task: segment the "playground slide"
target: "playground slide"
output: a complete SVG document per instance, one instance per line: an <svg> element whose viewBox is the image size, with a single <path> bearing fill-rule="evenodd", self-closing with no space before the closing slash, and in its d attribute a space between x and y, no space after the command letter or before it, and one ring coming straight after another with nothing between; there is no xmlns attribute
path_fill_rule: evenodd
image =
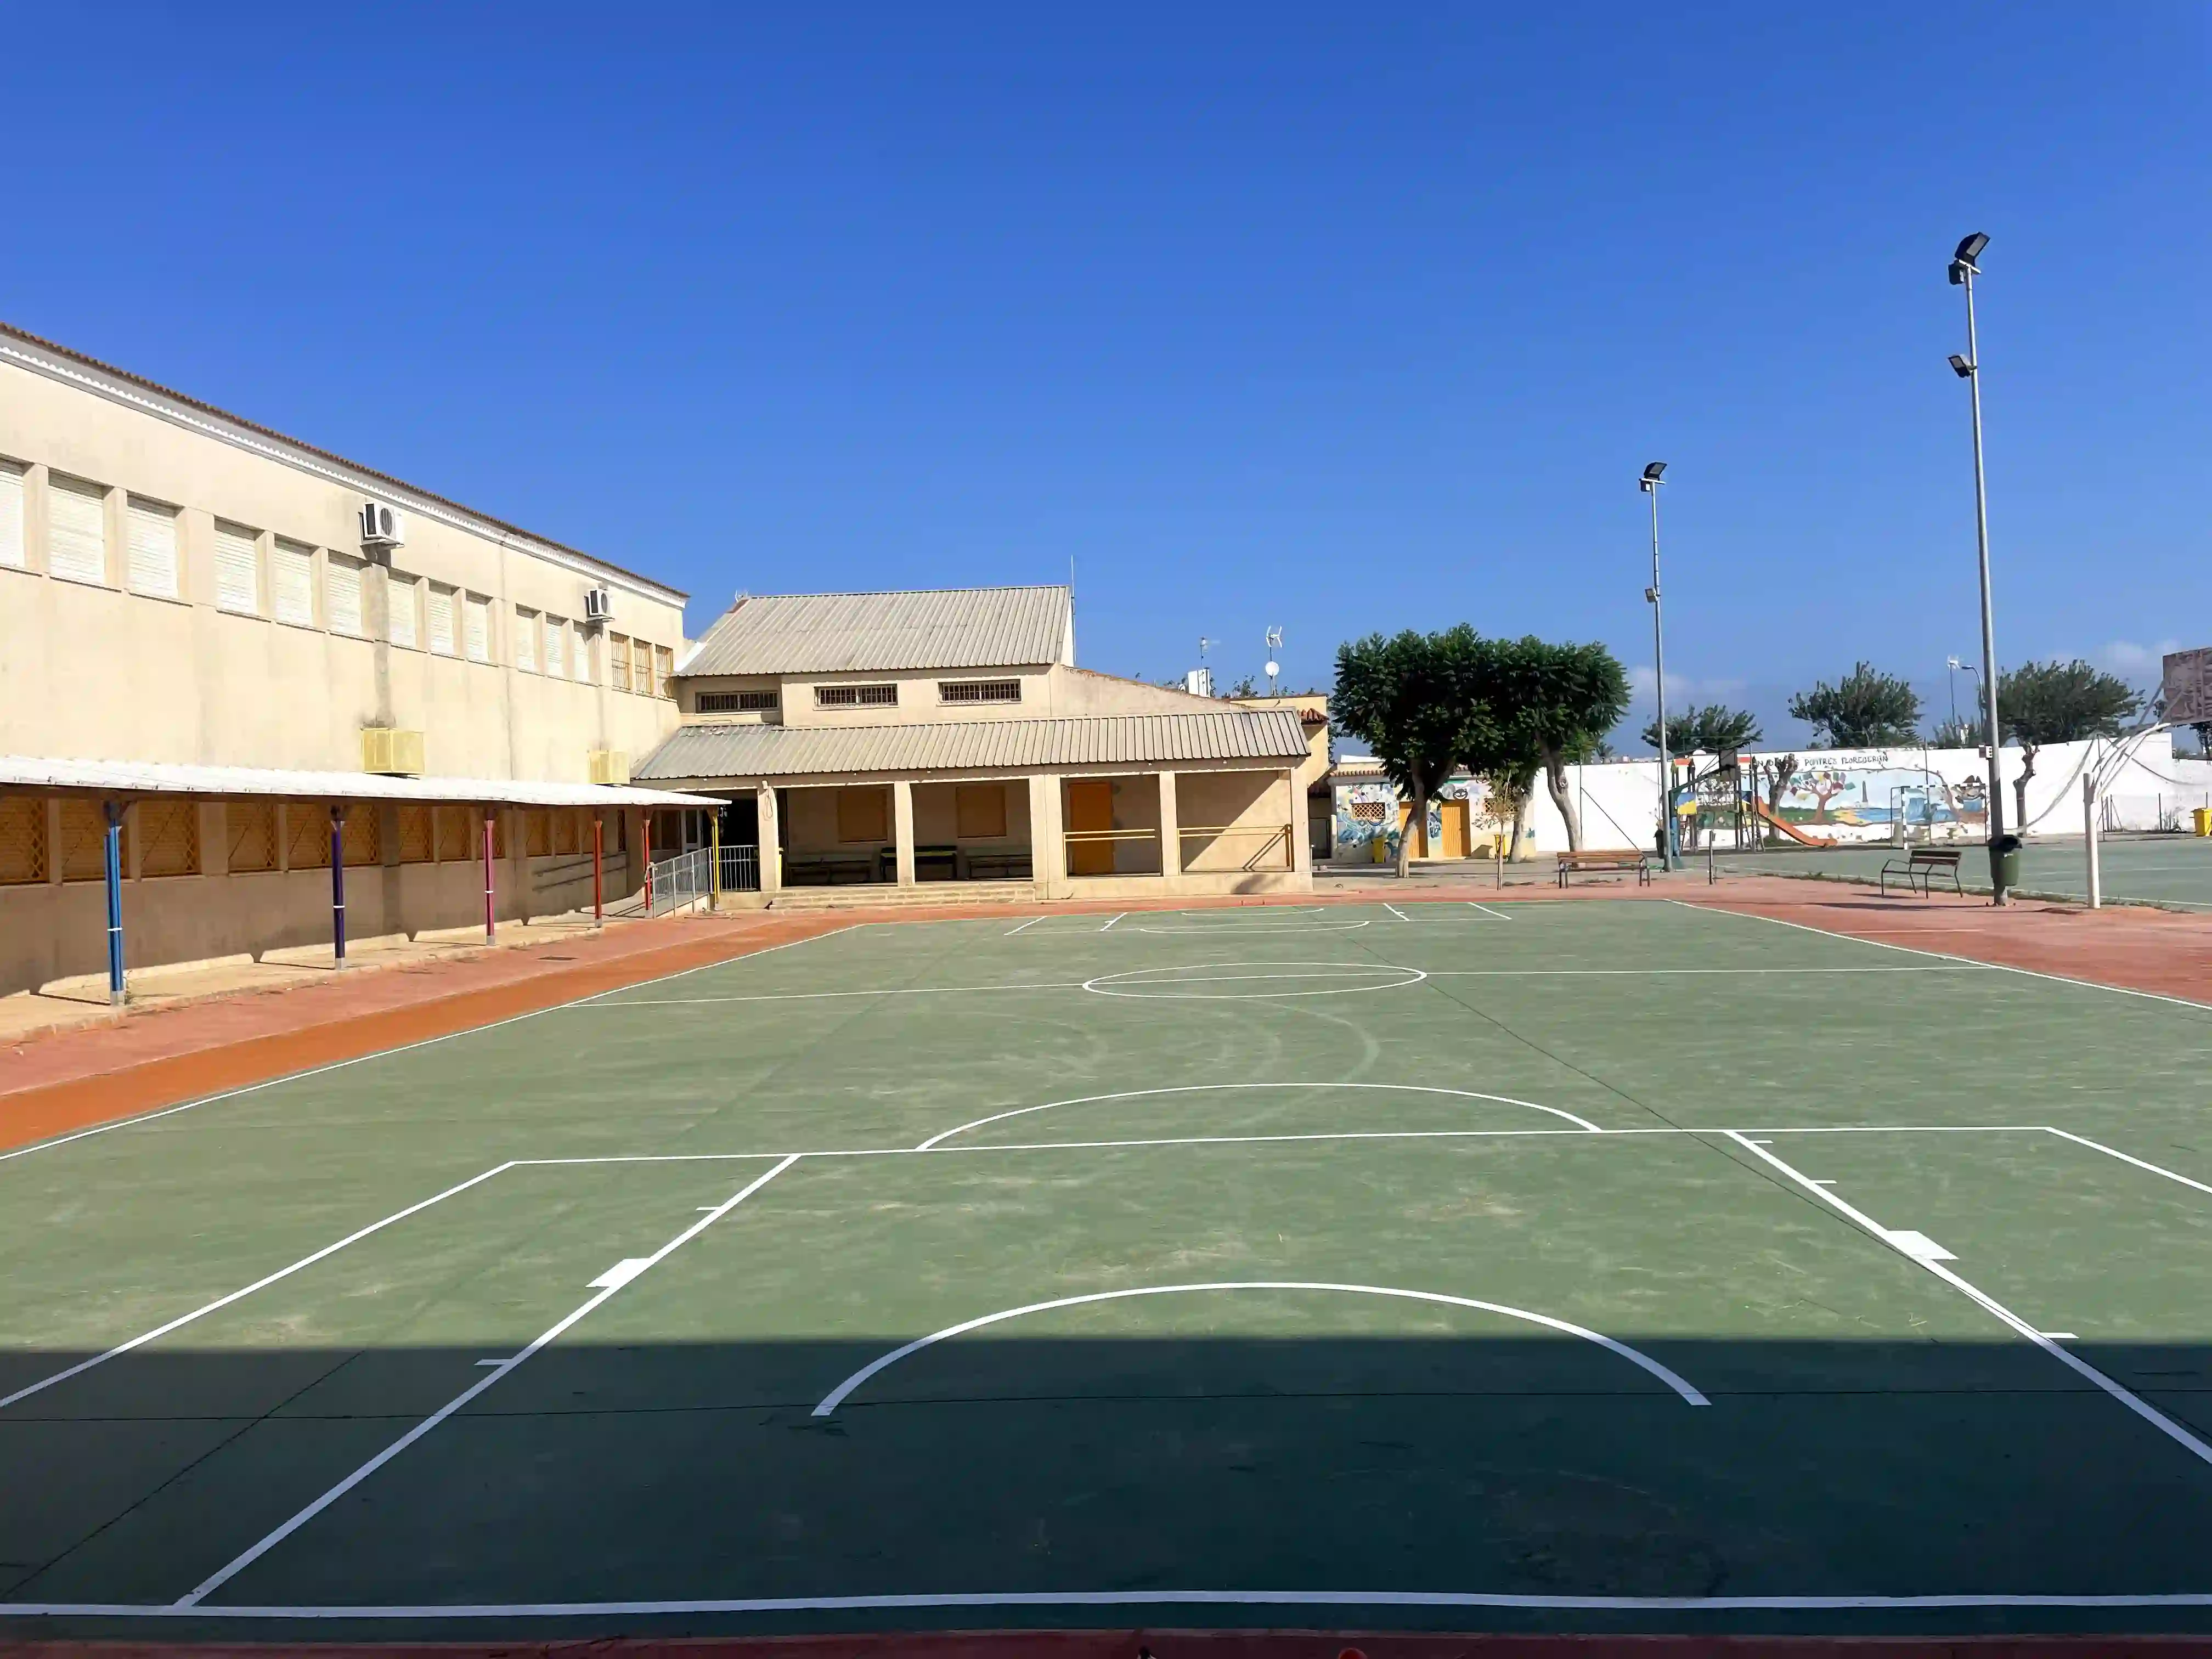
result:
<svg viewBox="0 0 2212 1659"><path fill-rule="evenodd" d="M1832 848L1838 844L1834 839L1817 837L1808 835L1795 825L1771 811L1764 800L1753 795L1751 803L1756 816L1792 840L1807 846L1818 848Z"/></svg>

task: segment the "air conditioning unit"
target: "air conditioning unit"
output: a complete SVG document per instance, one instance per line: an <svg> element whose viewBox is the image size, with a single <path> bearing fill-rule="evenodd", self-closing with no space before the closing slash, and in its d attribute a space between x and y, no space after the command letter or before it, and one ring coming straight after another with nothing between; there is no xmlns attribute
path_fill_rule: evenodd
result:
<svg viewBox="0 0 2212 1659"><path fill-rule="evenodd" d="M371 727L362 730L362 769L372 775L420 776L426 771L424 732L416 730Z"/></svg>
<svg viewBox="0 0 2212 1659"><path fill-rule="evenodd" d="M371 500L363 503L360 510L361 538L364 549L389 549L404 545L405 541L404 517L397 508Z"/></svg>
<svg viewBox="0 0 2212 1659"><path fill-rule="evenodd" d="M630 758L627 751L592 750L588 752L589 780L593 785L613 786L626 786L630 781L629 765Z"/></svg>
<svg viewBox="0 0 2212 1659"><path fill-rule="evenodd" d="M604 623L613 619L614 612L611 590L603 586L588 589L585 595L585 614L586 621Z"/></svg>

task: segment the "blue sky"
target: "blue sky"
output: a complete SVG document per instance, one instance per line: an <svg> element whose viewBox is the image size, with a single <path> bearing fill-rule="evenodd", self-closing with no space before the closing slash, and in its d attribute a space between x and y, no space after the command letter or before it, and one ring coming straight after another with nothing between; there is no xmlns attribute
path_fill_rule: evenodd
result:
<svg viewBox="0 0 2212 1659"><path fill-rule="evenodd" d="M2138 672L2160 645L2212 643L2208 510L2212 8L2139 1L2124 6L1585 7L1530 19L1501 7L453 9L46 9L19 17L1 81L15 142L0 315L37 332L692 590L696 632L732 592L1055 580L1078 568L1079 651L1087 665L1160 678L1188 665L1202 633L1229 675L1259 667L1264 628L1282 625L1288 682L1325 684L1338 641L1366 630L1448 625L1604 641L1650 675L1642 462L1663 458L1673 696L1746 703L1788 742L1787 692L1867 657L1944 700L1944 656L1976 654L1972 510L1959 299L1942 270L1959 235L1987 230L1983 346L2002 659L2080 654Z"/></svg>

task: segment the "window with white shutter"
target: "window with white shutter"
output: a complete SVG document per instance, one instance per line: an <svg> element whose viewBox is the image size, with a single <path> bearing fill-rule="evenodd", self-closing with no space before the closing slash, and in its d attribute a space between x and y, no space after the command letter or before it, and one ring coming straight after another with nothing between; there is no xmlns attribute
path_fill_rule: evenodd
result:
<svg viewBox="0 0 2212 1659"><path fill-rule="evenodd" d="M328 628L333 632L357 637L364 636L362 592L362 562L332 551L327 556L325 574L325 614Z"/></svg>
<svg viewBox="0 0 2212 1659"><path fill-rule="evenodd" d="M544 671L547 675L556 678L566 677L564 657L565 624L563 620L549 615L544 620Z"/></svg>
<svg viewBox="0 0 2212 1659"><path fill-rule="evenodd" d="M0 567L25 569L28 568L25 525L25 478L27 469L20 464L0 460Z"/></svg>
<svg viewBox="0 0 2212 1659"><path fill-rule="evenodd" d="M261 608L257 532L218 520L215 526L217 603L222 610L249 615L258 615Z"/></svg>
<svg viewBox="0 0 2212 1659"><path fill-rule="evenodd" d="M429 585L427 592L429 647L434 653L452 657L456 652L456 635L454 611L455 590L433 583Z"/></svg>
<svg viewBox="0 0 2212 1659"><path fill-rule="evenodd" d="M73 581L104 585L107 582L105 502L106 490L96 485L50 475L48 491L49 550L48 567L52 576Z"/></svg>
<svg viewBox="0 0 2212 1659"><path fill-rule="evenodd" d="M573 655L574 678L579 683L590 684L595 683L593 641L580 630L576 638Z"/></svg>
<svg viewBox="0 0 2212 1659"><path fill-rule="evenodd" d="M515 666L534 672L537 667L537 642L539 627L538 615L535 611L518 606L515 611L514 639Z"/></svg>
<svg viewBox="0 0 2212 1659"><path fill-rule="evenodd" d="M179 596L178 514L172 507L132 496L126 498L126 531L129 586L135 592L173 599Z"/></svg>
<svg viewBox="0 0 2212 1659"><path fill-rule="evenodd" d="M490 631L489 599L470 594L465 599L465 641L467 658L477 662L490 661Z"/></svg>
<svg viewBox="0 0 2212 1659"><path fill-rule="evenodd" d="M275 617L281 623L309 627L314 624L313 569L314 550L308 546L279 538L274 541L271 556L272 586Z"/></svg>
<svg viewBox="0 0 2212 1659"><path fill-rule="evenodd" d="M411 577L392 571L387 580L387 617L389 638L392 644L414 649L418 644L418 583Z"/></svg>

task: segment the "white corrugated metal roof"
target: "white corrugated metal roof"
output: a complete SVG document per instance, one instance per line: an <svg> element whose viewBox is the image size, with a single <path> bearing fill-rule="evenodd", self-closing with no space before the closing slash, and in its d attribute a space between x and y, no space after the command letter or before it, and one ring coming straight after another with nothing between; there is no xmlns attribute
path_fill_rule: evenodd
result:
<svg viewBox="0 0 2212 1659"><path fill-rule="evenodd" d="M1046 720L987 720L894 726L781 726L762 724L696 724L682 727L634 771L634 776L668 781L878 773L908 773L1265 759L1295 762L1308 757L1308 742L1294 711L1235 711Z"/></svg>
<svg viewBox="0 0 2212 1659"><path fill-rule="evenodd" d="M721 805L717 799L641 787L466 778L392 776L356 772L293 770L244 767L0 756L0 787L100 791L121 795L175 793L222 797L265 796L296 799L453 802L520 806L629 805L678 807Z"/></svg>
<svg viewBox="0 0 2212 1659"><path fill-rule="evenodd" d="M1042 665L1061 660L1071 616L1072 591L1064 586L747 597L714 623L681 665L685 676L819 673Z"/></svg>

